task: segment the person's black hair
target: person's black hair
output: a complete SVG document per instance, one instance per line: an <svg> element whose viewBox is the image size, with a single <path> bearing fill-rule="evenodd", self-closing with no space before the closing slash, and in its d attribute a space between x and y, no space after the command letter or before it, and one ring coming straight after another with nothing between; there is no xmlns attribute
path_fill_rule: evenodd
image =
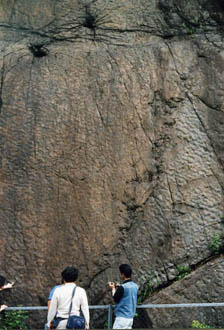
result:
<svg viewBox="0 0 224 330"><path fill-rule="evenodd" d="M61 274L62 278L62 281L69 282L75 282L77 280L78 276L78 269L74 268L76 267L70 266L72 267L67 267L63 270Z"/></svg>
<svg viewBox="0 0 224 330"><path fill-rule="evenodd" d="M121 264L119 267L120 273L125 275L126 278L130 278L132 274L132 269L130 265L126 264Z"/></svg>
<svg viewBox="0 0 224 330"><path fill-rule="evenodd" d="M3 287L5 283L6 280L5 277L4 277L0 275L0 287Z"/></svg>

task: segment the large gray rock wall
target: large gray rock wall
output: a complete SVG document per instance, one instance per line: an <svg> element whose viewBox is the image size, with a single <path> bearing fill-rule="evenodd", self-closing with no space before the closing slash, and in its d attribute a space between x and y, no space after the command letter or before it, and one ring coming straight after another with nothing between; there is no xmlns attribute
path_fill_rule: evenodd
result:
<svg viewBox="0 0 224 330"><path fill-rule="evenodd" d="M218 1L150 1L142 0L108 1L2 0L0 6L0 136L1 158L0 187L1 247L0 252L1 272L10 278L17 278L17 285L9 300L11 304L37 305L46 303L49 288L60 280L60 272L66 265L75 264L80 268L80 285L87 287L90 303L108 303L110 298L105 285L108 280L118 278L117 267L124 262L131 263L135 271L135 280L144 287L150 281L153 290L161 290L153 295L156 302L164 302L162 292L167 285L175 301L181 301L185 294L179 282L174 282L178 275L178 266L187 265L194 271L202 263L211 265L209 245L215 233L221 234L223 229L224 99L223 87L224 81L223 4ZM194 301L195 287L189 285L187 301ZM197 300L209 301L209 295L205 297L199 285ZM160 321L154 315L148 325L158 326ZM172 285L178 286L178 300L172 290ZM220 273L224 275L223 262L217 264ZM216 297L219 302L224 298L221 289ZM213 290L217 285L216 277L211 276Z"/></svg>

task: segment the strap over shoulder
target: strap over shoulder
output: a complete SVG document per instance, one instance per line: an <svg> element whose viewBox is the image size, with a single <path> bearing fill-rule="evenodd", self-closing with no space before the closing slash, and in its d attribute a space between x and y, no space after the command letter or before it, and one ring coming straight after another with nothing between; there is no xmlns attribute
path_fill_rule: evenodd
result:
<svg viewBox="0 0 224 330"><path fill-rule="evenodd" d="M75 294L75 292L77 287L75 284L75 286L72 293L71 302L70 304L68 317L70 317L71 312L72 308L72 301Z"/></svg>

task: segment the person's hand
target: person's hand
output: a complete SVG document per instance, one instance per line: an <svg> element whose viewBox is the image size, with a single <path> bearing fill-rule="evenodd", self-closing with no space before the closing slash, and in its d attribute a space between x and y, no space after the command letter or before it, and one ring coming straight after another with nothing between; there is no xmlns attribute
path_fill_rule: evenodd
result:
<svg viewBox="0 0 224 330"><path fill-rule="evenodd" d="M115 286L116 287L120 286L120 283L116 283Z"/></svg>
<svg viewBox="0 0 224 330"><path fill-rule="evenodd" d="M115 283L113 282L108 282L109 287L112 289L116 288L115 287Z"/></svg>
<svg viewBox="0 0 224 330"><path fill-rule="evenodd" d="M85 323L85 329L88 330L89 328L89 324L87 323Z"/></svg>
<svg viewBox="0 0 224 330"><path fill-rule="evenodd" d="M3 286L3 289L8 289L12 288L15 283L16 282L11 282L7 283L7 284Z"/></svg>
<svg viewBox="0 0 224 330"><path fill-rule="evenodd" d="M0 308L0 312L7 308L9 306L5 305L1 305Z"/></svg>

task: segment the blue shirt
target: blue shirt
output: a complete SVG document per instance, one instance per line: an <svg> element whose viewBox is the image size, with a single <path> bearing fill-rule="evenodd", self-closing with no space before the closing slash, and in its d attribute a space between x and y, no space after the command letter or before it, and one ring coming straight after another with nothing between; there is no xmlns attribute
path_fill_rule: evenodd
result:
<svg viewBox="0 0 224 330"><path fill-rule="evenodd" d="M121 285L123 287L124 291L123 295L122 297L118 303L115 308L115 313L116 317L133 318L135 314L136 310L137 300L138 289L138 285L132 281L129 280Z"/></svg>
<svg viewBox="0 0 224 330"><path fill-rule="evenodd" d="M49 294L48 300L52 300L53 295L55 290L59 287L61 287L61 285L57 285L55 286L51 289L51 290Z"/></svg>

